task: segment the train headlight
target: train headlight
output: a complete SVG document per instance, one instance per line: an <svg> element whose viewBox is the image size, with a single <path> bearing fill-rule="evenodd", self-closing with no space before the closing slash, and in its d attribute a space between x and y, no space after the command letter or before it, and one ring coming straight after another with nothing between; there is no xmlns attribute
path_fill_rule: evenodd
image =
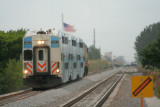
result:
<svg viewBox="0 0 160 107"><path fill-rule="evenodd" d="M59 73L60 71L61 70L57 69L56 73Z"/></svg>
<svg viewBox="0 0 160 107"><path fill-rule="evenodd" d="M27 74L28 72L28 70L24 70L24 74Z"/></svg>
<svg viewBox="0 0 160 107"><path fill-rule="evenodd" d="M43 45L44 43L44 41L40 41L42 42Z"/></svg>
<svg viewBox="0 0 160 107"><path fill-rule="evenodd" d="M39 45L44 44L44 41L39 40L38 43Z"/></svg>
<svg viewBox="0 0 160 107"><path fill-rule="evenodd" d="M40 41L38 41L39 46L41 44L43 43Z"/></svg>

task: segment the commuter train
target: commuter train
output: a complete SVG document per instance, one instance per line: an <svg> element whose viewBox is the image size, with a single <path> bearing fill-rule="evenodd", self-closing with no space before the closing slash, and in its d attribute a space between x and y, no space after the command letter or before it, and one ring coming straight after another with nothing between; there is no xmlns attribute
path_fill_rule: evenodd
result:
<svg viewBox="0 0 160 107"><path fill-rule="evenodd" d="M23 56L23 80L24 84L30 86L34 88L48 88L80 78L88 74L88 50L87 46L83 41L83 40L77 37L76 37L72 34L64 31L52 29L50 29L45 31L43 30L29 30L25 35L23 41L23 48L22 52Z"/></svg>

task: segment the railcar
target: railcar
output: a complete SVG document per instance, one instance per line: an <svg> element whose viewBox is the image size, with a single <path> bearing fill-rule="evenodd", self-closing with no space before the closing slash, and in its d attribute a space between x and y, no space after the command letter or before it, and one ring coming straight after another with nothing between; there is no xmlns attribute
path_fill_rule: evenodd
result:
<svg viewBox="0 0 160 107"><path fill-rule="evenodd" d="M25 35L23 41L23 52L22 50L23 58L23 80L24 84L30 86L34 88L47 88L51 87L77 79L87 75L88 71L88 50L87 46L82 39L77 37L70 33L68 33L64 31L52 29L50 29L45 31L43 30L29 30Z"/></svg>

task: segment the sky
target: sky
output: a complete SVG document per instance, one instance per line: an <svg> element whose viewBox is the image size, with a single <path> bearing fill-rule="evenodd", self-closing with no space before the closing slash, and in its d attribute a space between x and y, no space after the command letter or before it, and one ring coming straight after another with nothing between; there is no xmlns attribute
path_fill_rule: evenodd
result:
<svg viewBox="0 0 160 107"><path fill-rule="evenodd" d="M120 56L124 56L127 61L130 62L134 61L134 53L136 53L134 49L134 43L136 38L145 27L151 24L159 22L160 18L160 0L0 0L0 30L8 31L9 30L16 30L21 28L25 28L30 29L34 28L38 29L43 28L51 28L62 29L62 12L64 17L64 22L74 26L76 30L76 35L84 40L85 43L90 47L93 43L93 30L95 27L96 33L96 47L101 49L102 56L106 52L113 52L113 56L117 57Z"/></svg>

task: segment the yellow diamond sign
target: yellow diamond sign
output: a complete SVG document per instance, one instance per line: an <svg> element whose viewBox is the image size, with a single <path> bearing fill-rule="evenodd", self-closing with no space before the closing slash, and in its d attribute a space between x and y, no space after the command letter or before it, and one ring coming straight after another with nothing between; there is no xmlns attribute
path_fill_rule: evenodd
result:
<svg viewBox="0 0 160 107"><path fill-rule="evenodd" d="M131 96L134 97L153 97L153 77L151 76L132 76L131 81Z"/></svg>

